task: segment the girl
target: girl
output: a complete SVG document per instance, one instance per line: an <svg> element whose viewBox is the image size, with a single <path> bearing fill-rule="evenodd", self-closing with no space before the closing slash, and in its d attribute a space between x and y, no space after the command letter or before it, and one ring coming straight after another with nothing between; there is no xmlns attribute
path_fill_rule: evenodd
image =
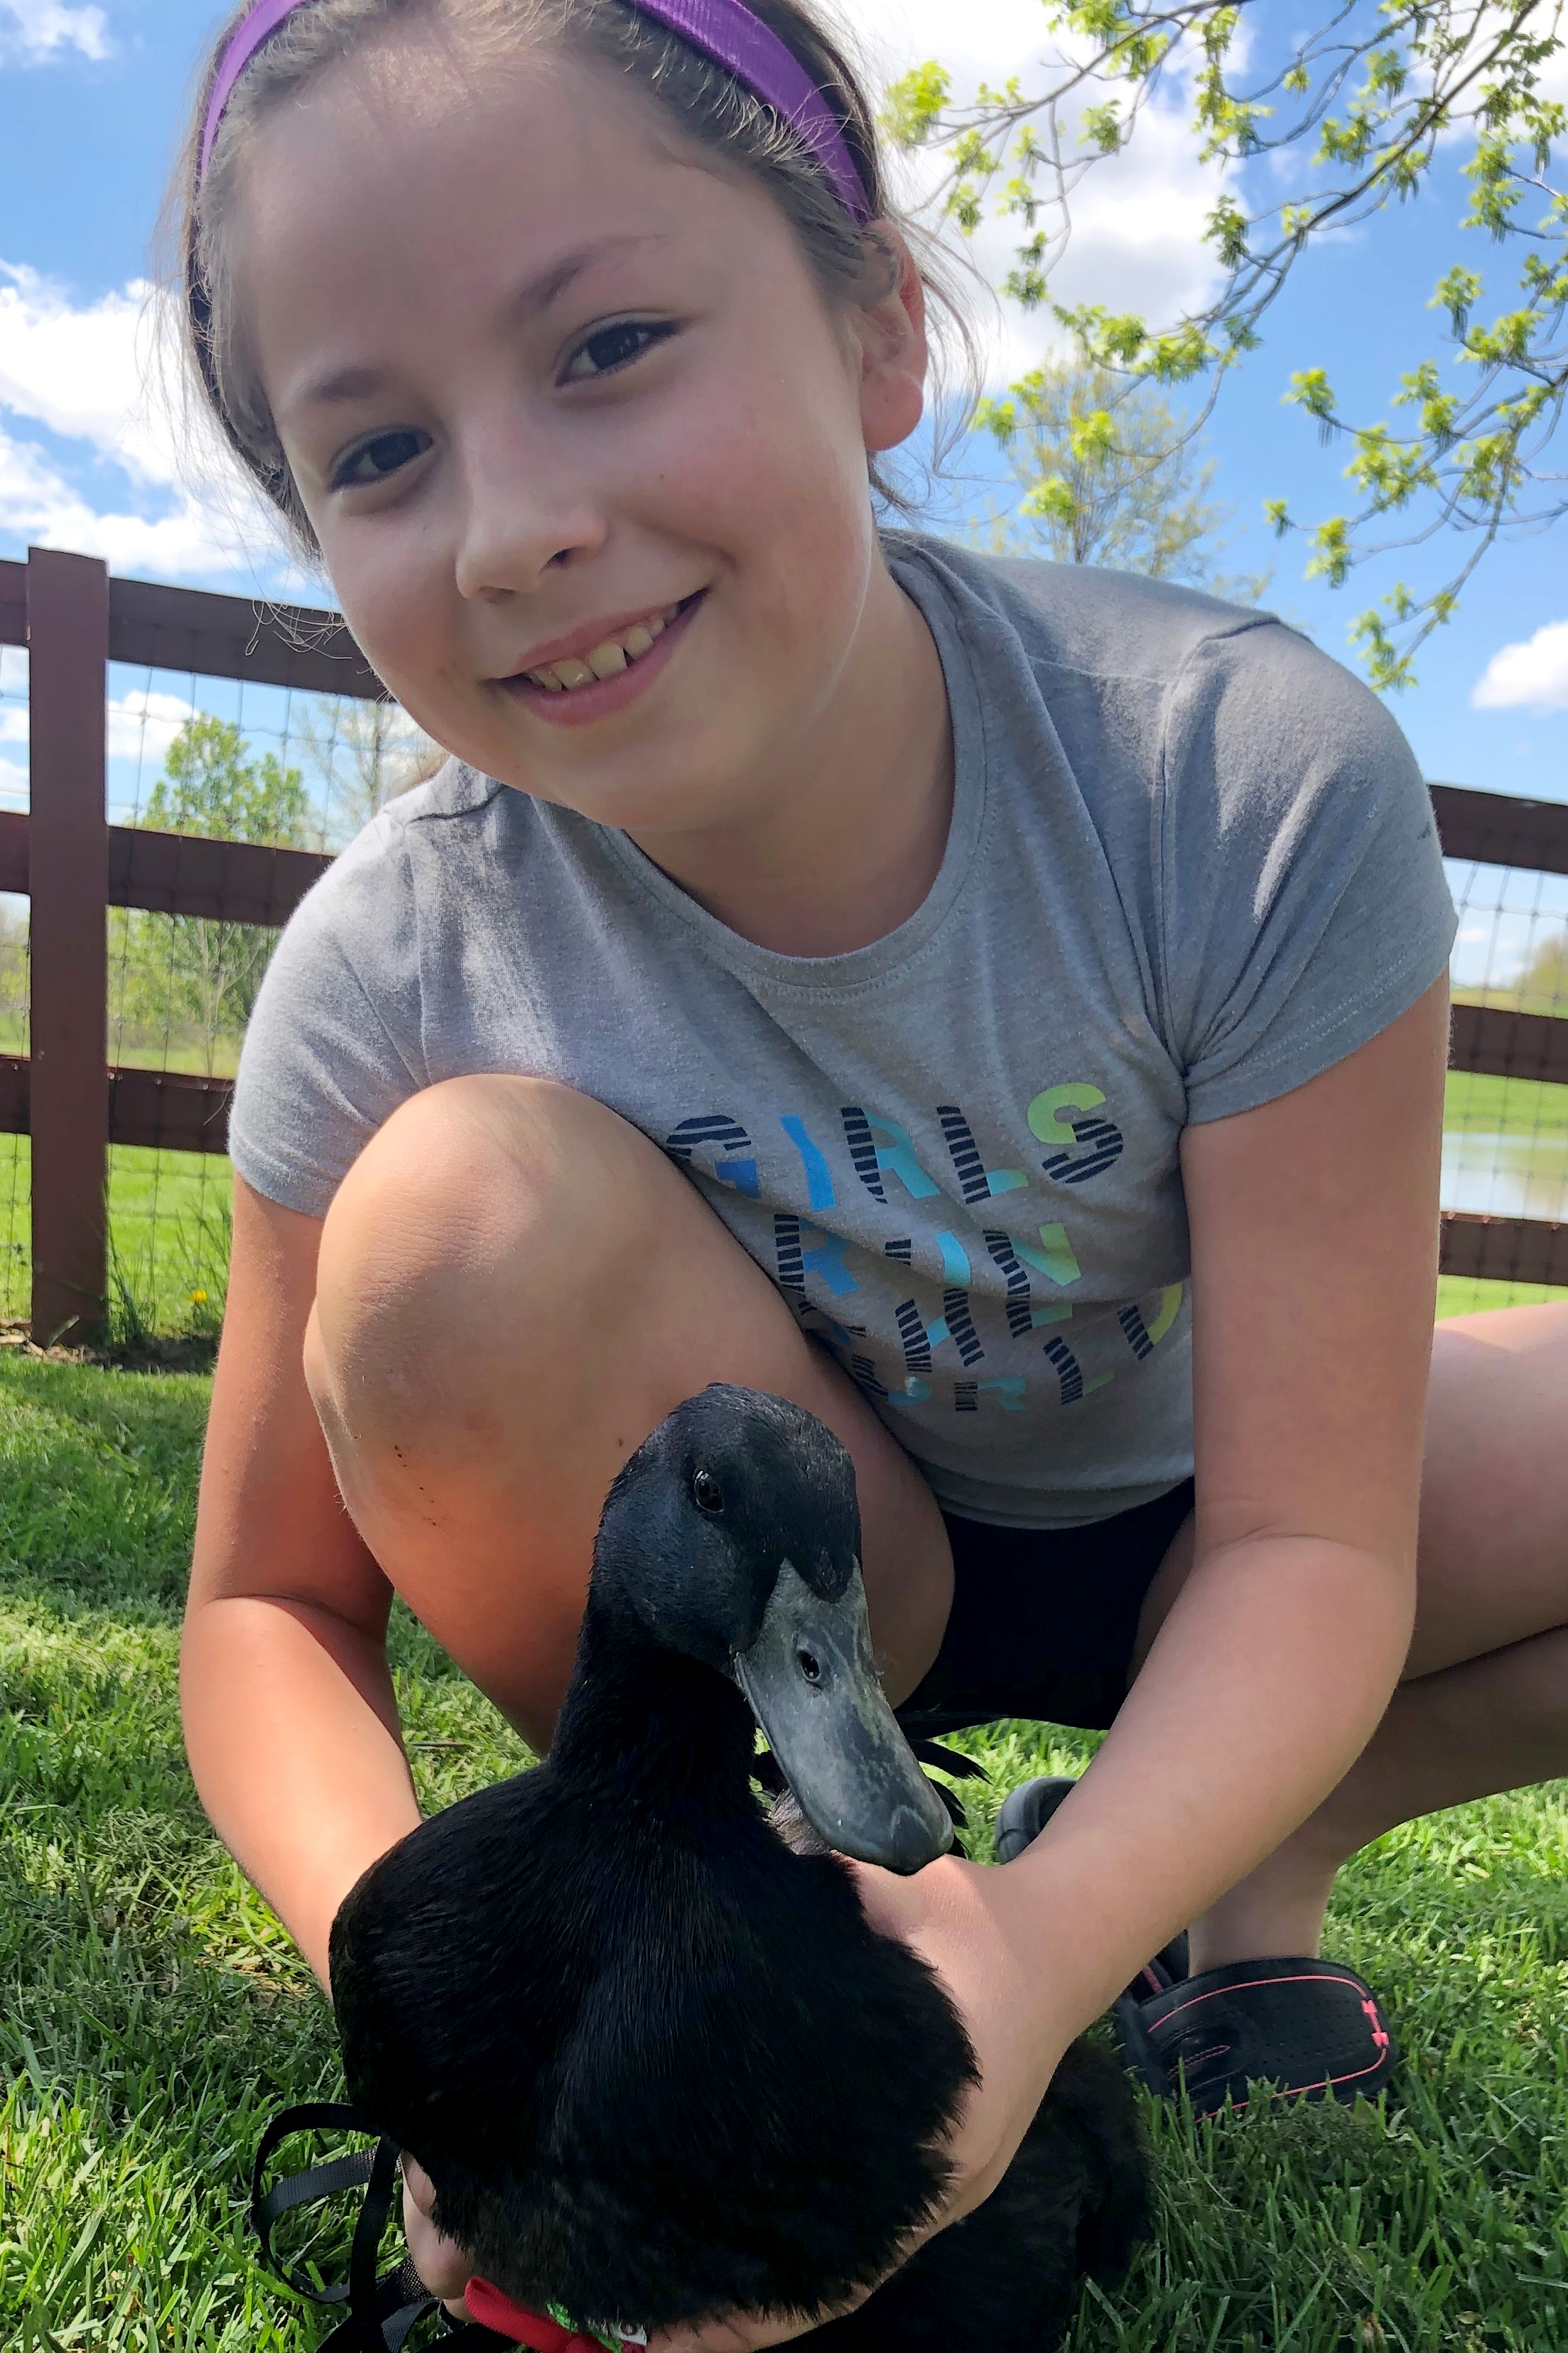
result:
<svg viewBox="0 0 1568 2353"><path fill-rule="evenodd" d="M417 1820L382 1641L395 1590L532 1743L545 1745L571 1661L597 1511L616 1467L678 1399L717 1379L782 1392L830 1422L858 1463L871 1612L891 1694L931 1722L1020 1715L1112 1728L1084 1783L1013 1866L861 1875L868 1905L938 1967L968 2022L984 2075L954 2148L951 2221L997 2180L1066 2044L1165 1938L1196 1923L1174 2014L1201 2001L1211 2105L1256 2068L1303 2087L1381 2082L1389 2040L1368 1989L1312 1954L1338 1863L1397 1820L1568 1767L1568 1473L1559 1442L1568 1307L1472 1318L1441 1331L1428 1401L1449 908L1426 792L1393 722L1339 667L1272 619L1148 580L985 558L876 525L875 462L917 427L926 369L925 283L889 201L865 96L801 0L266 0L218 42L185 169L184 291L200 384L232 447L330 580L366 656L452 761L376 819L300 910L277 953L248 1036L234 1108L235 1236L184 1656L188 1751L214 1823L324 1978L329 1923L356 1875ZM465 2266L416 2211L415 2256L441 2293L459 2292ZM742 2316L683 2340L715 2348L776 2341L791 2324Z"/></svg>

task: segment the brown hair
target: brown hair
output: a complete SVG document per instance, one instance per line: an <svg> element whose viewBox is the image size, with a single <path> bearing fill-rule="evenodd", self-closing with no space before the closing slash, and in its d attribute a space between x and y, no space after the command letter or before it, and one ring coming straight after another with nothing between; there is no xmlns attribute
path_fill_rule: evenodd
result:
<svg viewBox="0 0 1568 2353"><path fill-rule="evenodd" d="M679 132L729 167L760 179L788 220L827 301L844 305L888 290L896 263L878 222L895 221L915 247L922 283L943 313L973 376L968 321L929 239L900 216L888 191L872 110L855 69L805 0L748 0L748 5L793 53L831 105L870 203L872 220L862 227L846 212L810 152L788 123L729 72L626 0L314 0L289 15L247 66L228 101L205 174L197 175L202 126L219 63L246 9L237 10L214 42L202 75L170 206L179 259L184 352L200 394L244 469L279 511L299 551L310 559L319 552L238 326L226 235L239 173L258 123L323 69L402 28L436 24L505 43L542 40L611 65L665 110ZM873 467L870 486L895 506L908 503Z"/></svg>

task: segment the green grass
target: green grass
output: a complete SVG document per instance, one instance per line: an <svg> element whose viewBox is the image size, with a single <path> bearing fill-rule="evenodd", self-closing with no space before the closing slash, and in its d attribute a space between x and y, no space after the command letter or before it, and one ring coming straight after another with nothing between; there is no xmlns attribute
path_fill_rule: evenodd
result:
<svg viewBox="0 0 1568 2353"><path fill-rule="evenodd" d="M109 1207L112 1319L121 1338L128 1321L163 1335L216 1331L226 1285L227 1221L233 1174L227 1157L115 1145L110 1149ZM0 1320L27 1315L31 1283L30 1217L30 1138L0 1134Z"/></svg>
<svg viewBox="0 0 1568 2353"><path fill-rule="evenodd" d="M228 1031L209 1039L192 1030L132 1025L119 1020L111 1011L109 1024L108 1058L114 1065L233 1078L237 1071L241 1038ZM26 1057L29 1050L30 1024L25 1008L0 1009L0 1053Z"/></svg>
<svg viewBox="0 0 1568 2353"><path fill-rule="evenodd" d="M1447 1075L1444 1124L1447 1131L1517 1138L1568 1136L1568 1086L1455 1071ZM1509 1305L1533 1303L1565 1296L1562 1291L1539 1285L1445 1276L1439 1282L1437 1310L1439 1318Z"/></svg>
<svg viewBox="0 0 1568 2353"><path fill-rule="evenodd" d="M1437 1289L1436 1315L1438 1320L1500 1308L1559 1301L1568 1295L1562 1288L1488 1279L1440 1277Z"/></svg>
<svg viewBox="0 0 1568 2353"><path fill-rule="evenodd" d="M1447 1081L1445 1120L1446 1129L1521 1136L1568 1134L1568 1085L1451 1071Z"/></svg>
<svg viewBox="0 0 1568 2353"><path fill-rule="evenodd" d="M254 2270L240 2184L265 2116L277 2103L338 2091L329 2015L307 1972L207 1830L182 1762L175 1694L176 1641L208 1385L197 1376L151 1376L0 1357L0 2343L21 2353L309 2353L326 2331ZM1384 2110L1260 2112L1213 2129L1152 2115L1160 2201L1159 2239L1111 2306L1089 2299L1072 2353L1558 2353L1568 2337L1568 1790L1556 1787L1446 1814L1389 1836L1342 1876L1330 1949L1364 1969L1384 1994L1407 2052L1397 2094ZM400 1610L392 1651L423 1799L437 1806L517 1767L524 1753L478 1694ZM974 1812L982 1854L1000 1795L1029 1772L1079 1767L1093 1739L1007 1725L966 1742L993 1777Z"/></svg>

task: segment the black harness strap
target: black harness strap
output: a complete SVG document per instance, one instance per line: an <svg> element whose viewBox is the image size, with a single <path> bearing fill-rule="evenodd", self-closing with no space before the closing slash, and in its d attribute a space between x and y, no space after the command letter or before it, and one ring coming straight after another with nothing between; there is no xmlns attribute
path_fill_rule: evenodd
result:
<svg viewBox="0 0 1568 2353"><path fill-rule="evenodd" d="M370 2129L350 2105L333 2103L306 2103L282 2111L268 2123L258 2147L252 2174L250 2211L263 2263L295 2293L321 2305L348 2306L348 2312L320 2346L317 2353L400 2353L413 2329L428 2315L439 2309L447 2333L442 2353L502 2353L511 2341L476 2323L456 2320L426 2288L409 2258L378 2274L378 2254L391 2204L400 2151L393 2139L379 2137L374 2147L310 2168L264 2187L267 2165L281 2142L295 2133L315 2129L365 2132ZM272 2251L272 2228L284 2214L363 2184L364 2193L352 2241L349 2280L322 2288L286 2267Z"/></svg>

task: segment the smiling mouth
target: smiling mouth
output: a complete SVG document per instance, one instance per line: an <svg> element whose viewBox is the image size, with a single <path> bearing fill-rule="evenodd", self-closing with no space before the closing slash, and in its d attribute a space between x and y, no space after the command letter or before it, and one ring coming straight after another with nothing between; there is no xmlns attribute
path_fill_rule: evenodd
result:
<svg viewBox="0 0 1568 2353"><path fill-rule="evenodd" d="M647 614L624 629L605 638L580 656L573 656L519 673L531 684L552 694L571 695L609 679L633 666L649 653L665 629L696 602L702 591Z"/></svg>

